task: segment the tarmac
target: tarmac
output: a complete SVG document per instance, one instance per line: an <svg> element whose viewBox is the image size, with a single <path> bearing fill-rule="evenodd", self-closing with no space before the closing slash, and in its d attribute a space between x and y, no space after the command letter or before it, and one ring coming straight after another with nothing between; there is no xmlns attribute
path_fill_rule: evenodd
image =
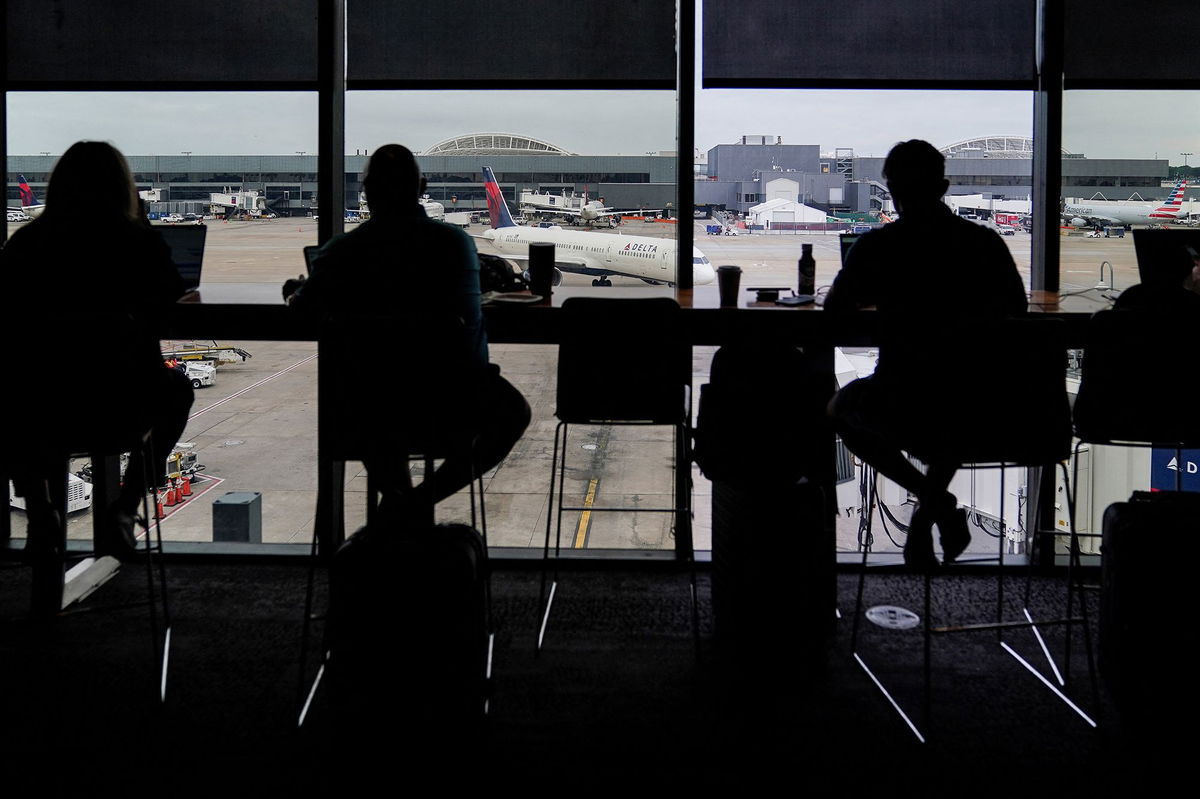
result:
<svg viewBox="0 0 1200 799"><path fill-rule="evenodd" d="M213 503L230 492L261 493L263 543L308 543L312 536L316 482L317 359L315 342L219 341L251 352L251 360L219 367L215 386L199 388L183 438L204 468L192 485L192 496L165 511L163 534L170 541L213 541ZM547 530L547 501L554 430L555 346L491 344L491 358L531 403L533 421L506 461L485 477L489 542L494 547L540 547ZM667 428L574 428L568 445L567 503L595 508L668 507L671 503L673 445ZM205 301L277 302L282 281L305 271L301 247L317 242L316 222L308 217L209 223L201 293ZM826 234L706 236L703 220L696 220L695 243L714 265L730 263L743 267L742 286L794 286L801 243L813 243L818 291L831 283L840 265L838 237ZM563 549L660 551L673 549L670 514L572 511L563 515ZM1063 304L1066 310L1096 310L1108 304L1097 285L1101 260L1113 264L1118 289L1137 282L1132 239L1090 239L1063 237L1062 293L1081 292ZM696 548L711 548L710 485L693 466ZM365 522L365 472L352 466L347 473L346 526L350 532ZM439 504L438 521L469 521L469 503L465 493ZM1023 233L1005 238L1026 281L1029 273L1030 236ZM623 224L618 233L674 237L675 225L637 222ZM853 552L858 519L852 514L839 518L838 549ZM705 383L714 347L696 347L693 356L694 386ZM90 537L90 510L73 514L69 521L70 538ZM566 275L564 284L590 286L590 278ZM596 357L620 357L620 353L606 350L600 337ZM645 286L642 281L614 278L613 285ZM21 512L14 510L14 535L22 534ZM697 294L716 293L714 286L697 287ZM477 239L480 251L489 252L488 242ZM474 224L469 232L480 235L484 228ZM9 223L10 234L20 225Z"/></svg>

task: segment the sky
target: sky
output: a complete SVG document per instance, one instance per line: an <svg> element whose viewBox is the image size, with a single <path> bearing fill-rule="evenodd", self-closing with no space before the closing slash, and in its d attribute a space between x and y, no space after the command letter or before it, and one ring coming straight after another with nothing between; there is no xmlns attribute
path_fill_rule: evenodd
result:
<svg viewBox="0 0 1200 799"><path fill-rule="evenodd" d="M239 93L192 92L57 93L8 93L9 153L18 154L60 153L75 140L90 138L110 141L127 154L273 154L316 153L316 94L309 92ZM638 154L675 150L675 96L674 92L456 91L350 92L347 101L347 153L397 141L419 151L451 136L479 132L510 132L537 137L579 154ZM749 135L781 136L785 144L817 144L826 152L845 146L861 156L884 155L897 140L922 137L939 146L983 135L1031 135L1032 95L1026 92L815 90L701 90L696 101L696 145L702 150ZM1093 157L1163 158L1182 165L1185 151L1198 153L1190 163L1200 164L1200 139L1190 131L1200 130L1200 95L1193 92L1070 92L1066 100L1063 145L1067 150Z"/></svg>

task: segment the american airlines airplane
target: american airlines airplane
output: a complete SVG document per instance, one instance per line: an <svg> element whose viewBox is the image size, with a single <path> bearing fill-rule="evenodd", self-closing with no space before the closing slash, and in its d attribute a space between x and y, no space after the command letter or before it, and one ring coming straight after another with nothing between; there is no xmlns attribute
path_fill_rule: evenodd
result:
<svg viewBox="0 0 1200 799"><path fill-rule="evenodd" d="M1148 202L1143 203L1124 201L1093 201L1087 204L1073 205L1069 204L1064 207L1062 215L1074 224L1100 224L1121 225L1144 224L1161 224L1173 221L1183 221L1188 215L1183 204L1183 198L1187 184L1187 180L1179 180L1167 199L1160 204Z"/></svg>
<svg viewBox="0 0 1200 799"><path fill-rule="evenodd" d="M517 225L513 220L491 168L484 166L487 200L492 229L484 232L482 238L489 241L504 257L519 261L528 260L528 246L532 243L550 243L555 245L556 285L564 272L593 276L592 286L611 286L610 277L614 275L640 279L648 283L674 285L676 281L676 248L674 240L660 238L580 231L569 231L557 226L543 228ZM696 286L711 283L715 280L715 272L707 257L693 246L692 257L693 282Z"/></svg>

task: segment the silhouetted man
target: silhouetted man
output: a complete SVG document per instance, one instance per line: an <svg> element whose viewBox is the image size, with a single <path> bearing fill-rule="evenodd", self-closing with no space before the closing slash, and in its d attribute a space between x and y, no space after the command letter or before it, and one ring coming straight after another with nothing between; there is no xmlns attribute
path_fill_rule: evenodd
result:
<svg viewBox="0 0 1200 799"><path fill-rule="evenodd" d="M1200 312L1200 257L1189 247L1180 246L1164 252L1159 263L1155 264L1155 279L1146 280L1123 291L1112 306L1118 310L1135 310L1185 315L1195 318Z"/></svg>
<svg viewBox="0 0 1200 799"><path fill-rule="evenodd" d="M479 260L472 239L459 228L430 219L418 201L427 184L412 153L402 145L390 144L379 148L370 158L362 181L372 216L353 231L330 239L316 254L310 279L285 283L284 293L291 307L340 317L443 313L459 317L465 326L470 357L478 369L477 388L468 418L440 421L444 429L475 440L476 471L481 473L495 466L505 457L528 424L531 412L522 395L488 363L488 348L480 302ZM440 467L417 488L422 500L439 501L470 483L470 462L456 454L449 455ZM430 346L430 342L415 341L412 346ZM419 385L402 390L420 391Z"/></svg>
<svg viewBox="0 0 1200 799"><path fill-rule="evenodd" d="M911 140L892 147L882 171L900 216L899 220L863 235L851 248L824 304L827 312L874 308L884 314L884 330L901 331L919 329L935 333L923 340L936 342L938 325L962 318L995 318L1026 311L1026 292L1009 251L998 233L956 216L941 200L948 187L942 154L925 141ZM937 523L946 562L954 560L971 540L964 512L957 508L957 499L945 489L958 464L932 462L924 475L904 456L905 443L938 425L938 398L944 394L937 385L913 384L912 373L928 373L928 361L937 359L937 353L921 353L919 366L910 348L890 353L889 340L883 338L875 374L846 385L829 404L834 424L849 450L918 498L904 551L906 563L923 568L935 565L931 531ZM965 364L945 362L944 379L965 379L954 373Z"/></svg>

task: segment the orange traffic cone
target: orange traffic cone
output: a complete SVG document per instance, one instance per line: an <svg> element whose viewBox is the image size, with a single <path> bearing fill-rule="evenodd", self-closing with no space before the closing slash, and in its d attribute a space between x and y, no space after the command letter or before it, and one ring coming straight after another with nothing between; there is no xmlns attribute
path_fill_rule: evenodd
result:
<svg viewBox="0 0 1200 799"><path fill-rule="evenodd" d="M161 495L160 493L156 503L155 520L163 520L165 517L164 508Z"/></svg>
<svg viewBox="0 0 1200 799"><path fill-rule="evenodd" d="M192 491L190 487L191 481L189 477L182 477L180 480L180 488L182 497L189 497L192 495Z"/></svg>
<svg viewBox="0 0 1200 799"><path fill-rule="evenodd" d="M164 505L167 507L172 507L177 504L176 492L172 484L169 483L165 495Z"/></svg>

